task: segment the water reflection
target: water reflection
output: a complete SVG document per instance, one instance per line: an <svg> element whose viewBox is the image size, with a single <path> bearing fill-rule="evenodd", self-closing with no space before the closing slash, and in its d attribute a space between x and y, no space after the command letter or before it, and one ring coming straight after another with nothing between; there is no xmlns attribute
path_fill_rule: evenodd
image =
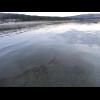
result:
<svg viewBox="0 0 100 100"><path fill-rule="evenodd" d="M88 33L83 31L73 30L69 30L71 31L68 31L64 33L60 34L54 37L57 38L62 37L62 39L63 39L67 42L65 43L74 44L78 44L76 43L81 44L86 44L90 46L91 46L95 45L100 46L100 31L95 31L93 35L91 31L91 34Z"/></svg>
<svg viewBox="0 0 100 100"><path fill-rule="evenodd" d="M68 24L51 25L41 28L28 30L23 32L19 32L19 34L14 35L9 32L7 32L11 35L0 37L0 86L100 86L100 65L99 61L100 57L100 31L99 26L100 24L84 24L70 23L66 23Z"/></svg>

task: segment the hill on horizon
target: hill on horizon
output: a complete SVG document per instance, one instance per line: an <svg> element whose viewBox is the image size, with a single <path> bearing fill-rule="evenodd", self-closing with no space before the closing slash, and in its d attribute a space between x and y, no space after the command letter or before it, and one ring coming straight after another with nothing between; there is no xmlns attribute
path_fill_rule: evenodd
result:
<svg viewBox="0 0 100 100"><path fill-rule="evenodd" d="M100 14L79 14L81 15L70 16L70 18L100 18Z"/></svg>
<svg viewBox="0 0 100 100"><path fill-rule="evenodd" d="M70 20L72 18L66 17L59 17L45 16L38 16L32 15L34 16L22 14L14 14L10 13L12 14L8 13L10 14L6 13L0 13L0 20L11 19L19 19L21 21L27 21L38 20L36 21L41 20L47 21L46 20L48 21L49 20L53 21L58 20Z"/></svg>

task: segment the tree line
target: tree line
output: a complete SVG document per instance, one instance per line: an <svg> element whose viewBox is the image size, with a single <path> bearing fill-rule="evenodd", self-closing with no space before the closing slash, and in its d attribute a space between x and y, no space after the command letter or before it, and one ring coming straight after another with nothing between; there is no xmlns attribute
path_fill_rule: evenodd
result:
<svg viewBox="0 0 100 100"><path fill-rule="evenodd" d="M71 20L71 18L67 17L53 17L49 16L51 17L47 16L34 16L21 14L1 14L0 17L1 20L8 19L19 19L21 21L42 21L40 20L46 21L50 21L63 20Z"/></svg>

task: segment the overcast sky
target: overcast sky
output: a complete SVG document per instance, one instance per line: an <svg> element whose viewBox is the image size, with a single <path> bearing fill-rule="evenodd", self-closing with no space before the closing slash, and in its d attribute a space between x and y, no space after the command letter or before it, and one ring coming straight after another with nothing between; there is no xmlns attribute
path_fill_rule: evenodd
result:
<svg viewBox="0 0 100 100"><path fill-rule="evenodd" d="M71 16L83 14L92 14L90 13L94 14L98 14L99 13L100 15L100 12L3 12L6 13L14 13L21 14L32 15L45 16L62 16L60 17L67 16Z"/></svg>

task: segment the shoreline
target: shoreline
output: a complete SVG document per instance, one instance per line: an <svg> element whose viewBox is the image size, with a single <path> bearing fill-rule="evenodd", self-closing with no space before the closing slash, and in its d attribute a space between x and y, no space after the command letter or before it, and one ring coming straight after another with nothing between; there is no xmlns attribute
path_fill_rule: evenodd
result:
<svg viewBox="0 0 100 100"><path fill-rule="evenodd" d="M67 20L65 21L31 21L17 22L11 22L0 24L0 32L10 30L17 29L28 28L32 28L42 25L42 26L49 25L59 24L66 23L72 23L85 24L96 24L100 22L95 23L93 22L83 22L85 21L81 22L80 22L76 20Z"/></svg>
<svg viewBox="0 0 100 100"><path fill-rule="evenodd" d="M69 20L65 21L34 21L20 22L12 22L1 24L0 25L0 31L3 31L16 29L29 28L35 27L39 25L44 25L42 26L47 25L51 25L55 24L68 23L73 21L67 21Z"/></svg>

